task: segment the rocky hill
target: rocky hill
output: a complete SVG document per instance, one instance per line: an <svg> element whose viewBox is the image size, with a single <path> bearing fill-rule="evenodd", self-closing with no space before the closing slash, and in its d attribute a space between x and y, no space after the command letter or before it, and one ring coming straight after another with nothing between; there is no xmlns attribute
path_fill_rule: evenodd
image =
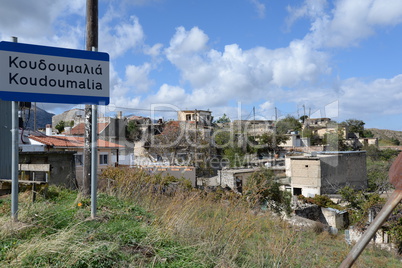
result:
<svg viewBox="0 0 402 268"><path fill-rule="evenodd" d="M373 133L375 138L379 138L381 140L387 140L396 139L400 141L402 144L402 131L398 131L383 129L370 128L367 130L369 130Z"/></svg>
<svg viewBox="0 0 402 268"><path fill-rule="evenodd" d="M46 126L46 124L52 124L52 117L55 115L52 113L50 113L38 107L36 109L36 128L39 129L44 129ZM26 129L30 129L33 130L34 128L34 120L35 114L33 106L30 110L26 110L23 112L24 126Z"/></svg>

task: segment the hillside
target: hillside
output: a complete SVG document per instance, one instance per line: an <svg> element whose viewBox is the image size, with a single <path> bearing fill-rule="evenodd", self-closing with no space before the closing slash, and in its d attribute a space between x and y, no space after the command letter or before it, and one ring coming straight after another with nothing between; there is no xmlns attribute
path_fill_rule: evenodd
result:
<svg viewBox="0 0 402 268"><path fill-rule="evenodd" d="M382 140L390 140L393 138L399 140L402 144L402 131L398 131L383 129L370 128L367 130L369 130L373 133L375 138L378 138Z"/></svg>
<svg viewBox="0 0 402 268"><path fill-rule="evenodd" d="M36 128L39 129L44 129L46 126L46 124L52 124L52 117L55 115L52 113L50 113L38 107L36 109ZM34 118L35 116L34 107L32 107L29 112L27 109L24 113L24 120L29 120L26 122L24 122L24 127L26 124L26 129L30 129L33 130L34 128Z"/></svg>
<svg viewBox="0 0 402 268"><path fill-rule="evenodd" d="M324 231L318 225L314 228L304 228L291 226L270 211L255 211L242 203L242 199L224 192L208 193L196 190L190 190L167 194L157 190L155 185L147 190L141 182L142 191L138 191L137 184L127 178L126 174L120 173L122 180L115 180L120 190L108 188L107 192L100 192L98 196L98 209L96 219L90 219L90 200L81 197L77 192L50 186L46 197L40 196L35 203L31 203L29 192L20 194L19 223L13 223L10 219L10 198L0 199L0 267L247 267L338 267L351 248L345 241L342 233L331 235ZM396 256L389 252L368 246L353 267L400 267L400 262Z"/></svg>

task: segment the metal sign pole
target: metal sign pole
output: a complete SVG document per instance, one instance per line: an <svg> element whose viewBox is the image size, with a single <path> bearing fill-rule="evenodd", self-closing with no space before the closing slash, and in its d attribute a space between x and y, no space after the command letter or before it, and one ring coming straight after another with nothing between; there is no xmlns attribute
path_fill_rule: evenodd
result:
<svg viewBox="0 0 402 268"><path fill-rule="evenodd" d="M14 221L18 221L18 214L17 216L18 208L18 167L19 159L18 136L19 127L18 116L18 101L12 101L12 131L11 129L12 135L12 153L11 157L12 157L11 173L12 185L11 194L12 198L11 209L11 216Z"/></svg>
<svg viewBox="0 0 402 268"><path fill-rule="evenodd" d="M98 140L97 133L97 105L92 105L92 127L91 134L92 138L91 149L91 218L95 218L96 216L97 198L97 165L98 155L97 144Z"/></svg>
<svg viewBox="0 0 402 268"><path fill-rule="evenodd" d="M18 101L12 101L12 130L11 128L12 136L12 152L11 156L12 160L11 165L11 177L12 181L11 198L11 216L13 221L17 221L18 219L18 174L19 152L18 136L19 136L18 105ZM17 37L12 37L12 42L18 42Z"/></svg>

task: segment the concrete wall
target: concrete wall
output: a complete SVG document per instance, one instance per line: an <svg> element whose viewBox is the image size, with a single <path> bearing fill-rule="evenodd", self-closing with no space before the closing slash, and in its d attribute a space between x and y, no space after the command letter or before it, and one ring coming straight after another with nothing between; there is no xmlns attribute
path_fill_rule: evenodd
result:
<svg viewBox="0 0 402 268"><path fill-rule="evenodd" d="M323 193L330 194L337 193L337 191L345 186L350 186L357 189L363 189L367 188L367 178L366 157L366 153L363 151L357 152L343 153L319 158L321 159L322 181L322 187L321 192Z"/></svg>
<svg viewBox="0 0 402 268"><path fill-rule="evenodd" d="M251 169L225 169L221 170L218 170L218 184L222 187L228 187L234 191L237 192L241 192L243 187L247 182L248 177L249 177L257 170Z"/></svg>
<svg viewBox="0 0 402 268"><path fill-rule="evenodd" d="M338 229L343 229L347 227L349 223L348 218L348 213L345 211L340 211L335 209L329 208L324 208L314 205L310 206L304 208L295 210L295 215L312 220L317 221L329 226L334 227Z"/></svg>
<svg viewBox="0 0 402 268"><path fill-rule="evenodd" d="M392 240L390 236L384 228L380 228L374 235L372 239L370 240L369 244L374 244L378 246L383 249L389 250L390 251L394 251L398 248L395 244L391 242ZM363 233L363 232L359 230L355 227L354 226L350 226L348 230L345 231L345 235L350 242L356 243L362 237Z"/></svg>
<svg viewBox="0 0 402 268"><path fill-rule="evenodd" d="M291 168L290 166L292 176L291 179L291 184L292 188L301 188L302 190L301 194L305 196L313 196L317 194L321 194L320 190L321 186L321 169L320 160L316 157L312 157L310 158L307 157L303 158L291 159Z"/></svg>
<svg viewBox="0 0 402 268"><path fill-rule="evenodd" d="M366 154L363 150L359 152L346 152L320 153L315 157L290 157L290 168L288 168L288 174L291 174L291 185L294 193L301 189L301 194L305 196L313 196L316 194L332 194L336 193L345 186L350 186L357 189L363 189L367 188Z"/></svg>
<svg viewBox="0 0 402 268"><path fill-rule="evenodd" d="M49 180L49 185L57 185L66 187L72 189L76 189L77 184L76 183L75 169L74 154L76 152L20 152L19 157L19 164L50 164L51 168ZM43 176L45 175L38 172L34 177Z"/></svg>
<svg viewBox="0 0 402 268"><path fill-rule="evenodd" d="M328 225L334 227L338 229L342 229L346 228L349 224L348 212L344 211L340 211L335 209L329 208L321 208L321 211L323 215L326 220Z"/></svg>

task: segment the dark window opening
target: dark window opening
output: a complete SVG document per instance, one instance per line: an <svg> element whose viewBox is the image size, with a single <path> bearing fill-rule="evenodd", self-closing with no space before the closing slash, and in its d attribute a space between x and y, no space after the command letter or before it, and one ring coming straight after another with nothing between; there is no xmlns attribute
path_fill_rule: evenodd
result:
<svg viewBox="0 0 402 268"><path fill-rule="evenodd" d="M302 188L293 188L293 195L297 196L302 194Z"/></svg>
<svg viewBox="0 0 402 268"><path fill-rule="evenodd" d="M242 179L236 178L236 190L240 193L242 193L242 183L243 185Z"/></svg>

